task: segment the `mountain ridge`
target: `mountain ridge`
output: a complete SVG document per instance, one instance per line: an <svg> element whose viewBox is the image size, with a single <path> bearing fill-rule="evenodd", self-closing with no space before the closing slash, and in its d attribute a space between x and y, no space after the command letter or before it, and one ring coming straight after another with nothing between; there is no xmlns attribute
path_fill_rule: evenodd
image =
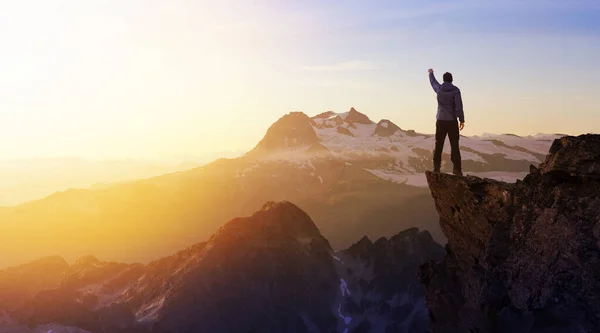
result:
<svg viewBox="0 0 600 333"><path fill-rule="evenodd" d="M389 238L382 237L363 253L363 259L356 257L350 249L335 252L309 216L297 206L284 202L266 202L261 209L246 217L233 219L222 227L206 242L202 242L146 265L103 262L92 256L84 256L68 267L64 276L57 285L43 288L34 296L24 296L23 305L11 310L10 315L20 323L27 323L33 327L51 324L82 328L90 332L156 332L160 333L209 331L224 332L254 331L259 332L331 332L354 331L369 328L371 332L426 332L427 322L423 289L416 282L417 267L426 260L440 259L443 251L428 232L412 228ZM0 301L0 308L7 306Z"/></svg>

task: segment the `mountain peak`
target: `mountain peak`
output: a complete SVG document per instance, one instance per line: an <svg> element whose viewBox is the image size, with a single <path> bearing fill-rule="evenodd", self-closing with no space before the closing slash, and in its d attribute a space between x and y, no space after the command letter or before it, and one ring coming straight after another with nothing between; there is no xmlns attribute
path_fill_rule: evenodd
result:
<svg viewBox="0 0 600 333"><path fill-rule="evenodd" d="M300 112L291 112L281 118L269 127L266 134L253 151L269 152L292 148L297 148L309 146L319 141L316 133L313 127L314 121L304 113Z"/></svg>
<svg viewBox="0 0 600 333"><path fill-rule="evenodd" d="M401 128L395 124L391 121L386 119L383 119L378 122L376 127L374 131L374 134L383 137L388 137L394 135L396 132L401 131Z"/></svg>
<svg viewBox="0 0 600 333"><path fill-rule="evenodd" d="M331 249L329 243L321 234L318 228L309 216L305 212L295 205L287 201L275 202L271 201L266 203L262 206L261 210L252 215L249 219L254 220L253 224L255 228L260 225L264 227L272 228L283 234L288 235L303 243L315 240L324 244L327 248Z"/></svg>
<svg viewBox="0 0 600 333"><path fill-rule="evenodd" d="M370 120L368 116L364 114L359 112L353 107L352 107L345 118L345 121L349 123L369 124L373 124L373 121Z"/></svg>
<svg viewBox="0 0 600 333"><path fill-rule="evenodd" d="M600 276L600 249L598 245L598 216L600 212L600 184L598 178L600 167L600 135L583 135L576 137L565 137L555 140L545 161L521 181L509 183L470 176L462 177L445 174L425 173L440 218L439 223L448 240L446 259L441 262L429 262L421 268L420 278L427 290L427 298L432 320L432 332L514 332L523 327L535 326L540 331L594 331L600 321L600 292L596 286Z"/></svg>
<svg viewBox="0 0 600 333"><path fill-rule="evenodd" d="M171 285L170 290L164 292L168 300L161 296L149 301L148 304L159 304L152 316L159 326L168 328L160 332L186 332L193 326L197 332L247 332L250 325L260 332L275 331L294 332L307 330L295 328L304 324L318 327L318 331L330 331L335 319L330 311L329 302L334 298L337 290L330 282L336 276L330 253L332 249L307 214L290 202L278 202L268 202L258 211L248 217L237 218L227 223L210 239L201 252L191 259L185 261L184 267L178 269L178 282ZM298 318L296 313L305 314L305 318ZM290 320L275 320L275 318L290 318ZM236 320L222 320L234 316ZM266 315L264 309L270 309ZM254 304L249 308L246 304Z"/></svg>

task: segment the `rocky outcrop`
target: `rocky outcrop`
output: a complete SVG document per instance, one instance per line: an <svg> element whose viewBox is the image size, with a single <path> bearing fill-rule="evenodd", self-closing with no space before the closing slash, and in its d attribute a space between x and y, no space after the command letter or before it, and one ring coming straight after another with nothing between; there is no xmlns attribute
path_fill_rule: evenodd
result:
<svg viewBox="0 0 600 333"><path fill-rule="evenodd" d="M336 132L341 134L353 137L354 136L352 132L347 128L345 127L339 126L336 128Z"/></svg>
<svg viewBox="0 0 600 333"><path fill-rule="evenodd" d="M364 124L371 124L374 122L370 120L368 116L364 114L359 112L353 107L349 110L349 111L345 119L344 120L349 123Z"/></svg>
<svg viewBox="0 0 600 333"><path fill-rule="evenodd" d="M427 178L440 218L440 226L448 239L445 261L428 263L421 268L420 278L426 289L433 333L464 332L597 332L600 322L600 135L583 135L576 137L565 137L555 140L545 161L537 168L532 166L530 174L513 184L469 176L460 177L444 174L427 173Z"/></svg>
<svg viewBox="0 0 600 333"><path fill-rule="evenodd" d="M386 119L382 119L377 125L374 131L373 135L378 135L382 137L388 137L393 135L397 132L402 130L402 129L392 122Z"/></svg>
<svg viewBox="0 0 600 333"><path fill-rule="evenodd" d="M417 228L410 228L389 238L381 238L373 243L366 236L340 254L338 263L340 274L351 293L343 299L343 308L352 318L352 325L349 332L401 332L411 333L428 332L428 318L424 295L424 289L417 281L416 274L420 265L428 260L442 260L444 253L443 248L435 242L427 231L421 231Z"/></svg>

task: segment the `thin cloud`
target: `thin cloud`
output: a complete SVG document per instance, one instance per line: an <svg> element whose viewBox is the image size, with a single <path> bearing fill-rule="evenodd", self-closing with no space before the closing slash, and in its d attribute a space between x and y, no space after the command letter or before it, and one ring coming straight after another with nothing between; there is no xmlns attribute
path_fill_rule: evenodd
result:
<svg viewBox="0 0 600 333"><path fill-rule="evenodd" d="M377 70L381 68L370 62L366 61L356 60L344 62L330 65L318 66L305 66L302 68L306 70L317 71L362 71Z"/></svg>

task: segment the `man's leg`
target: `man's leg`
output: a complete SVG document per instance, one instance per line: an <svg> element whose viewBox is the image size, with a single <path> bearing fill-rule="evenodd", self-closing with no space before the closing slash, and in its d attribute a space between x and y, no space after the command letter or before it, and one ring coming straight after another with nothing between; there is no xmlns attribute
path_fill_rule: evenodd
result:
<svg viewBox="0 0 600 333"><path fill-rule="evenodd" d="M447 127L443 122L438 120L436 122L435 145L433 156L434 172L439 172L441 167L441 160L444 143L447 132Z"/></svg>
<svg viewBox="0 0 600 333"><path fill-rule="evenodd" d="M454 122L449 124L448 135L451 147L451 160L453 163L453 173L458 175L462 175L462 170L461 157L459 145L459 141L460 135L458 126L458 122Z"/></svg>

